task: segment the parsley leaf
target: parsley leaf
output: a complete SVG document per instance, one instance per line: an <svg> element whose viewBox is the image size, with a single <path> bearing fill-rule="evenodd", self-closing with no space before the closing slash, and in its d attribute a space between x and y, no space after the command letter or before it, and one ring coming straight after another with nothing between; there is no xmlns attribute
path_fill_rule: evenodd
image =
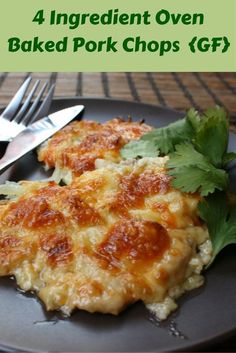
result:
<svg viewBox="0 0 236 353"><path fill-rule="evenodd" d="M135 142L131 142L124 146L121 152L122 158L134 158L142 156L149 157L154 157L154 152L155 150L159 150L163 156L175 150L175 145L188 141L192 140L200 123L200 117L194 109L190 109L187 114L185 118L172 123L167 126L162 128L156 129L142 136L139 140ZM147 141L150 142L148 145Z"/></svg>
<svg viewBox="0 0 236 353"><path fill-rule="evenodd" d="M186 118L175 122L175 123L170 124L166 127L161 128L154 130L149 133L145 134L141 139L146 141L151 139L156 145L160 152L165 155L170 152L174 151L176 145L183 142L190 141L193 137L195 133L195 129L196 117L193 110L192 110L187 114Z"/></svg>
<svg viewBox="0 0 236 353"><path fill-rule="evenodd" d="M156 157L160 154L159 153L158 149L155 143L151 140L140 140L138 141L132 141L128 144L126 145L124 150L123 148L121 151L121 156L127 159L129 158L144 157Z"/></svg>
<svg viewBox="0 0 236 353"><path fill-rule="evenodd" d="M199 191L203 197L217 190L222 190L227 188L228 184L228 176L224 168L232 159L236 158L236 152L227 153L228 142L229 138L229 122L227 114L223 109L216 107L206 110L201 117L193 108L189 110L185 118L169 125L163 128L156 129L142 136L140 140L125 145L121 151L122 158L151 157L169 154L170 159L168 165L169 169L168 174L174 177L172 182L173 186L185 192L194 192Z"/></svg>
<svg viewBox="0 0 236 353"><path fill-rule="evenodd" d="M224 163L224 158L227 151L229 135L229 122L227 114L223 109L217 107L213 109L209 109L205 112L197 131L196 136L194 140L194 145L196 149L206 157L207 157L212 164L217 167L222 167Z"/></svg>
<svg viewBox="0 0 236 353"><path fill-rule="evenodd" d="M200 216L207 225L211 240L213 248L213 257L211 263L213 262L217 254L225 247L230 244L236 244L236 206L231 206L225 193L223 192L215 192L214 194L210 195L200 202L199 206L199 210Z"/></svg>
<svg viewBox="0 0 236 353"><path fill-rule="evenodd" d="M182 144L177 146L176 147L176 151L170 154L170 158L167 165L169 169L168 174L174 177L172 184L175 188L180 189L181 191L193 193L197 191L203 196L213 193L215 189L223 190L227 187L228 183L228 177L227 173L223 170L215 168L205 157L194 149L193 145L189 144Z"/></svg>

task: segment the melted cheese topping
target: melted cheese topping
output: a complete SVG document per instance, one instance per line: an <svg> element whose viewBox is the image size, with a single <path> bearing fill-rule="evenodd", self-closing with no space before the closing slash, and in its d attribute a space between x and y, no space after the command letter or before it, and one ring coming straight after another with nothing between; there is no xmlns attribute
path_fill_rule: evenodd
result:
<svg viewBox="0 0 236 353"><path fill-rule="evenodd" d="M0 206L1 231L0 236L0 275L14 275L19 286L24 290L36 291L48 310L59 309L68 314L76 308L97 312L117 314L129 304L141 300L163 320L175 306L173 300L184 291L202 284L202 279L199 275L204 264L210 261L210 251L202 253L201 248L208 240L208 233L199 220L197 213L198 196L181 193L171 187L170 178L166 175L165 164L166 158L147 158L137 161L118 164L110 164L91 172L87 172L77 178L68 186L61 187L53 182L23 182L19 185L22 195Z"/></svg>
<svg viewBox="0 0 236 353"><path fill-rule="evenodd" d="M62 170L72 172L73 177L81 175L84 171L90 171L95 169L95 163L96 159L101 158L109 161L118 163L121 159L120 152L121 148L130 141L140 138L145 133L151 130L152 128L142 123L128 121L124 121L119 118L117 118L102 124L92 121L88 121L84 120L80 121L76 121L67 126L56 134L38 149L38 155L39 161L43 161L46 164L47 168L56 167Z"/></svg>

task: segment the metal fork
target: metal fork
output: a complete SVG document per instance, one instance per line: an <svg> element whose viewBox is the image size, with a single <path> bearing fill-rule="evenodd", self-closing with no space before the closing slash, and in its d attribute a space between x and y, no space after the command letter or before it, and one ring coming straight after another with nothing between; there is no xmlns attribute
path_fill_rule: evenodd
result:
<svg viewBox="0 0 236 353"><path fill-rule="evenodd" d="M40 80L36 81L32 89L29 93L24 103L22 104L23 99L31 81L31 77L26 79L17 92L0 116L0 142L9 142L22 131L24 130L26 126L32 123L36 120L44 116L48 113L51 103L53 96L55 85L52 85L49 89L42 103L39 103L48 85L47 81L43 86L37 95L33 103L30 105L32 99L39 85Z"/></svg>

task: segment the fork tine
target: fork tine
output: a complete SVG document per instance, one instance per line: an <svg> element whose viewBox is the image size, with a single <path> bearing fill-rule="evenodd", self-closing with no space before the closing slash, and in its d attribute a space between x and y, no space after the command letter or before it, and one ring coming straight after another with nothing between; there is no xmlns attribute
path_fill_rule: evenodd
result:
<svg viewBox="0 0 236 353"><path fill-rule="evenodd" d="M50 88L41 105L40 106L40 107L33 117L30 120L30 124L34 122L34 121L47 115L48 112L51 104L54 93L55 88L55 84L53 84Z"/></svg>
<svg viewBox="0 0 236 353"><path fill-rule="evenodd" d="M26 92L31 80L31 77L28 77L21 86L12 99L1 115L3 117L8 120L11 120L18 109Z"/></svg>
<svg viewBox="0 0 236 353"><path fill-rule="evenodd" d="M43 86L35 100L32 105L30 109L23 119L22 119L21 123L25 125L27 125L30 121L32 116L35 112L39 103L40 100L43 95L46 88L48 84L48 82L46 82Z"/></svg>
<svg viewBox="0 0 236 353"><path fill-rule="evenodd" d="M24 103L14 119L11 120L14 121L18 123L20 123L21 120L27 109L34 94L39 84L40 80L37 80L34 85L32 89Z"/></svg>

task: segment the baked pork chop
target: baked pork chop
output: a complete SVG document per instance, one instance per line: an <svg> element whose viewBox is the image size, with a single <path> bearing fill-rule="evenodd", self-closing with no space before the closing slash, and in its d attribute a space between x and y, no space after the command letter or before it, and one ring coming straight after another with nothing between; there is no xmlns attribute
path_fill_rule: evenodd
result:
<svg viewBox="0 0 236 353"><path fill-rule="evenodd" d="M64 173L71 172L71 179L80 175L86 171L90 171L95 169L95 161L97 158L117 163L121 161L120 149L126 144L132 140L138 139L145 133L149 132L152 128L144 123L140 122L125 121L119 117L103 124L93 121L82 120L73 122L58 132L38 149L38 157L39 161L44 162L47 168L57 168Z"/></svg>
<svg viewBox="0 0 236 353"><path fill-rule="evenodd" d="M14 193L15 197L2 203L0 207L0 276L14 275L18 285L23 291L35 291L48 310L59 310L68 315L76 308L94 312L117 314L128 305L140 300L162 320L176 307L174 300L185 291L202 285L203 279L200 273L204 265L210 261L211 255L209 236L205 226L200 222L197 212L198 195L185 194L172 188L170 178L166 173L165 166L166 158L145 158L137 161L109 164L104 167L102 161L96 161L98 169L83 174L67 186L60 186L53 182L22 182L13 186L1 186L0 193Z"/></svg>

